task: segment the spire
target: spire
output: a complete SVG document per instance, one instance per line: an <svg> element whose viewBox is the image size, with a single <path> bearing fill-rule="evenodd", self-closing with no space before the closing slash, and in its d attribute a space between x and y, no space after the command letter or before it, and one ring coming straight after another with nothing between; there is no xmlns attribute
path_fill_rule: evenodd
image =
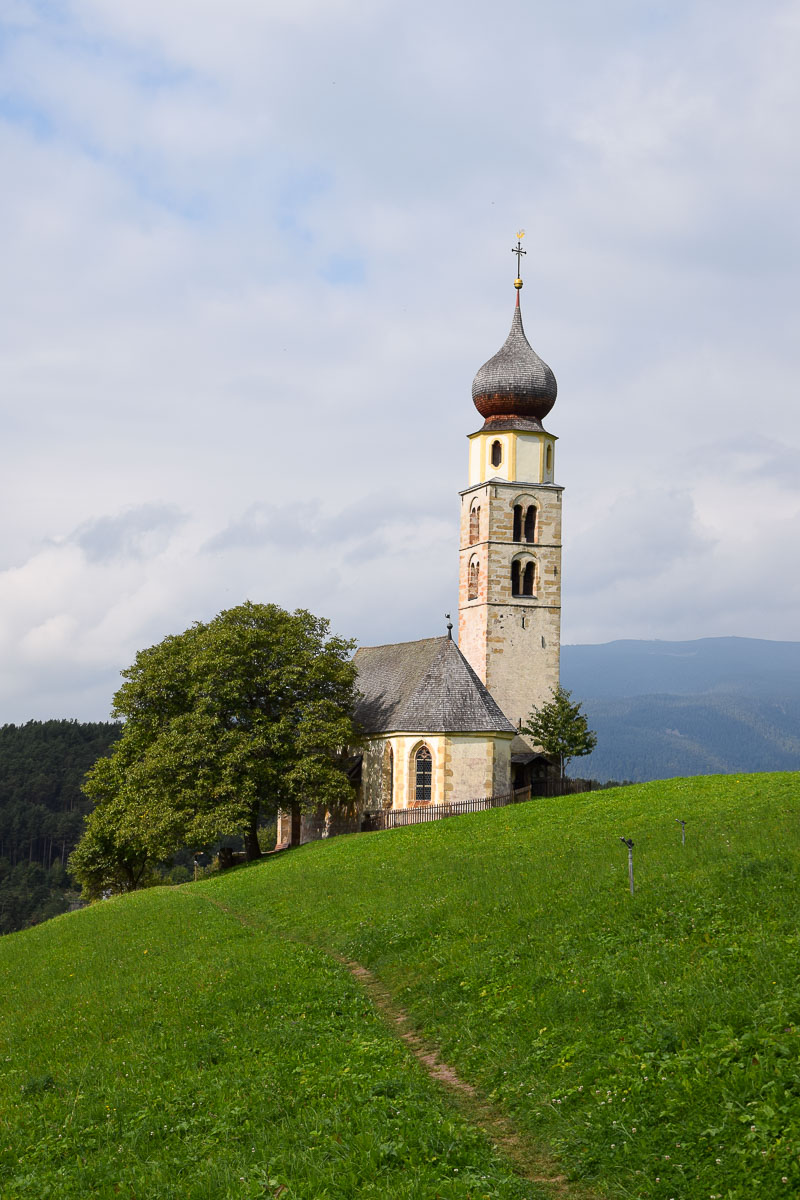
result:
<svg viewBox="0 0 800 1200"><path fill-rule="evenodd" d="M520 294L523 282L520 273L515 280L516 300L510 333L500 350L481 367L473 380L472 393L475 406L485 419L485 427L495 427L512 422L514 426L542 430L541 420L551 411L556 399L557 385L553 371L532 349L525 334L521 317ZM511 251L517 255L519 273L522 255L527 254L520 244L525 230L519 230L517 246Z"/></svg>

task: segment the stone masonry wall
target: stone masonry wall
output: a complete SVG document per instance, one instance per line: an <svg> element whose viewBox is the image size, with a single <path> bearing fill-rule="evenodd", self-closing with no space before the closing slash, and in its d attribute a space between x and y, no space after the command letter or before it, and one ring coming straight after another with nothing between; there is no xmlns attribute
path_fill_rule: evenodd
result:
<svg viewBox="0 0 800 1200"><path fill-rule="evenodd" d="M491 794L493 769L493 744L490 736L471 735L451 735L448 739L448 760L445 770L445 787L444 802L453 802Z"/></svg>
<svg viewBox="0 0 800 1200"><path fill-rule="evenodd" d="M548 699L559 680L560 658L561 535L561 488L491 482L468 490L462 496L459 637L459 647L514 726L527 720L530 711ZM513 510L516 503L525 507L531 502L537 506L536 542L530 544L513 540ZM511 596L511 562L516 556L523 563L532 560L536 563L536 587L534 596ZM473 501L480 497L481 523L478 544L471 543L469 514ZM478 596L473 601L468 598L469 561L477 555L480 568Z"/></svg>
<svg viewBox="0 0 800 1200"><path fill-rule="evenodd" d="M425 736L419 733L376 736L367 741L363 751L361 791L359 801L347 809L328 813L322 805L301 816L301 843L343 833L356 832L360 827L360 812L392 807L402 809L414 804L415 775L414 754L422 742L431 750L433 761L431 805L436 805L507 793L511 790L510 734L438 734ZM287 811L279 814L277 845L289 844L291 836L291 817ZM394 756L394 804L390 800L387 748L391 744Z"/></svg>

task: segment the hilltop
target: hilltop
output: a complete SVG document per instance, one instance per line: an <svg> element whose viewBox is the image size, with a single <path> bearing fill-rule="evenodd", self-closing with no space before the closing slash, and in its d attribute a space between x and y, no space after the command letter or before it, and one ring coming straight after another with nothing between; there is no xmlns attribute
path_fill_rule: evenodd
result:
<svg viewBox="0 0 800 1200"><path fill-rule="evenodd" d="M0 1108L8 1114L0 1145L0 1191L6 1200L28 1197L216 1197L476 1199L595 1195L649 1200L784 1198L800 1189L800 1077L797 1072L800 980L796 881L800 858L800 775L686 779L528 804L380 834L336 838L191 885L121 896L0 941L0 988L6 1000L0 1026ZM368 966L427 1042L513 1127L528 1156L520 1174L468 1107L430 1079L376 1010L342 959ZM637 891L630 897L622 836L633 837ZM688 821L684 846L676 819Z"/></svg>

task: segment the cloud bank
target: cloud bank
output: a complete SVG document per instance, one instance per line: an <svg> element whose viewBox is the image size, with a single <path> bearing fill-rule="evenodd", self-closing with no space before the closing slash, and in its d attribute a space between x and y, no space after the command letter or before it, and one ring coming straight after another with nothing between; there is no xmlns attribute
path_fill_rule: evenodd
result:
<svg viewBox="0 0 800 1200"><path fill-rule="evenodd" d="M527 225L523 302L528 338L557 374L560 397L547 426L559 436L557 473L565 491L564 638L569 641L732 634L795 639L800 572L795 555L800 507L797 320L800 4L783 2L584 3L398 4L349 0L115 5L111 0L76 0L57 6L10 0L0 22L0 146L7 184L0 192L0 394L4 413L0 449L0 720L55 716L105 717L120 672L139 648L247 598L310 608L365 644L436 634L457 601L457 490L466 485L466 435L479 424L468 391L475 371L504 341L513 306L513 232Z"/></svg>

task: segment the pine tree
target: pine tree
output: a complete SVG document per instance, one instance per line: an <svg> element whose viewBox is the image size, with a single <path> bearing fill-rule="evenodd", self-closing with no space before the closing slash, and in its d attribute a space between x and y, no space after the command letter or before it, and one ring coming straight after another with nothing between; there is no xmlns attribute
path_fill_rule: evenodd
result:
<svg viewBox="0 0 800 1200"><path fill-rule="evenodd" d="M547 755L558 759L561 778L563 782L567 765L572 758L590 754L597 746L597 734L588 729L588 719L581 711L581 703L571 701L571 692L558 685L552 692L553 698L538 709L533 709L526 724L520 731L531 738Z"/></svg>

